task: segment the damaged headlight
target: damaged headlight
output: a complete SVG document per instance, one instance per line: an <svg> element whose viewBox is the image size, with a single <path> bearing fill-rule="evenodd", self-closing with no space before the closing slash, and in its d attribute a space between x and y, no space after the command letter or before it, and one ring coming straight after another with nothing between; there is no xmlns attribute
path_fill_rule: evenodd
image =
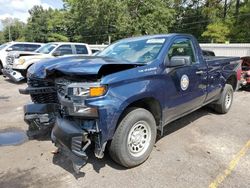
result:
<svg viewBox="0 0 250 188"><path fill-rule="evenodd" d="M104 95L106 92L106 86L102 86L98 85L100 86L95 86L79 87L73 87L69 86L68 91L69 95L77 96L82 97L96 97Z"/></svg>
<svg viewBox="0 0 250 188"><path fill-rule="evenodd" d="M102 85L99 84L101 83L71 83L66 86L67 90L67 92L65 95L73 101L73 109L74 113L78 113L76 114L92 117L97 117L97 109L92 107L89 107L85 105L85 99L93 97L97 97L102 96L107 92L107 87ZM60 92L59 89L58 92Z"/></svg>
<svg viewBox="0 0 250 188"><path fill-rule="evenodd" d="M78 87L73 87L75 88L70 88L69 91L70 94L72 89L72 95L75 96L87 96L89 93L89 89Z"/></svg>

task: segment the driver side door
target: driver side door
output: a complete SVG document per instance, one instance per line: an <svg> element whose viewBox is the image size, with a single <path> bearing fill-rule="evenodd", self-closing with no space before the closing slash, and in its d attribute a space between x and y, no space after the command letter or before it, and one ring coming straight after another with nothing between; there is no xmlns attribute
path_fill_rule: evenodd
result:
<svg viewBox="0 0 250 188"><path fill-rule="evenodd" d="M167 53L167 58L169 62L175 57L179 58L184 57L189 59L188 63L184 65L178 66L173 65L166 68L167 72L168 87L171 87L171 92L167 92L166 96L167 105L166 103L167 110L165 111L165 115L167 120L175 119L185 114L194 110L202 105L206 97L206 78L207 70L206 65L198 60L197 53L193 43L191 39L187 38L177 38L172 44Z"/></svg>

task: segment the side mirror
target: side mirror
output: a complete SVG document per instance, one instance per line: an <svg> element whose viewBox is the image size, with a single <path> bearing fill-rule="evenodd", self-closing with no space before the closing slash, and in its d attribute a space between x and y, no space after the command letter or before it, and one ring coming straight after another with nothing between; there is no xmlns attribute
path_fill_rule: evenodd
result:
<svg viewBox="0 0 250 188"><path fill-rule="evenodd" d="M51 54L56 57L61 55L61 52L60 51L56 51Z"/></svg>
<svg viewBox="0 0 250 188"><path fill-rule="evenodd" d="M12 51L13 51L13 48L10 47L6 49L7 52Z"/></svg>
<svg viewBox="0 0 250 188"><path fill-rule="evenodd" d="M189 56L173 56L170 60L167 66L170 67L174 67L187 65L191 65L191 57Z"/></svg>

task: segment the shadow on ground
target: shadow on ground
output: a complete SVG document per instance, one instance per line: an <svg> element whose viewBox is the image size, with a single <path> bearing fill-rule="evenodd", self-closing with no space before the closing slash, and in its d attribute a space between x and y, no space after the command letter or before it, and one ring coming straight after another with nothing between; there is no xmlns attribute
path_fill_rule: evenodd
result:
<svg viewBox="0 0 250 188"><path fill-rule="evenodd" d="M246 86L244 86L239 89L238 91L240 92L245 91L250 92L250 85Z"/></svg>
<svg viewBox="0 0 250 188"><path fill-rule="evenodd" d="M125 170L127 169L123 167L112 161L108 153L106 151L103 159L99 159L95 157L93 152L94 150L94 146L90 146L86 152L89 158L88 159L87 163L92 165L94 170L98 173L99 173L101 168L105 167L107 165L115 169L120 170ZM85 176L84 167L84 165L80 172L81 173L76 173L73 168L71 160L67 157L61 153L60 153L53 155L53 164L60 166L62 168L70 173L77 179Z"/></svg>
<svg viewBox="0 0 250 188"><path fill-rule="evenodd" d="M210 114L214 112L209 108L208 107L204 107L186 116L167 125L164 129L164 133L162 137L158 138L158 140L174 132L179 130L188 125L192 122L198 119L203 116L209 115ZM101 168L105 167L107 165L115 169L120 170L126 170L126 168L119 165L117 163L113 162L108 153L106 149L106 151L103 159L98 159L93 155L94 146L92 146L88 149L87 153L89 158L87 162L91 164L96 172L99 173ZM55 154L53 158L53 162L54 164L59 166L70 173L77 179L85 176L84 167L82 169L80 173L78 175L73 169L71 160L59 152L58 154Z"/></svg>
<svg viewBox="0 0 250 188"><path fill-rule="evenodd" d="M197 110L188 115L185 116L170 123L165 126L163 132L163 136L159 136L157 140L157 141L166 136L174 132L179 130L193 122L202 117L205 116L212 114L218 114L210 108L208 107L204 107L202 108Z"/></svg>
<svg viewBox="0 0 250 188"><path fill-rule="evenodd" d="M5 78L5 81L9 82L9 83L17 85L21 85L27 82L27 79L22 80L18 82L16 82L8 78Z"/></svg>

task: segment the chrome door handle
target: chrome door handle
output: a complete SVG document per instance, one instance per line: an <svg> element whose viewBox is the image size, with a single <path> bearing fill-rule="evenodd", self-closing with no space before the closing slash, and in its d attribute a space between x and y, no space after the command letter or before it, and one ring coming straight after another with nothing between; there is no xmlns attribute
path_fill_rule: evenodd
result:
<svg viewBox="0 0 250 188"><path fill-rule="evenodd" d="M203 72L205 71L199 70L201 71L196 71L196 74L200 75L205 73Z"/></svg>

